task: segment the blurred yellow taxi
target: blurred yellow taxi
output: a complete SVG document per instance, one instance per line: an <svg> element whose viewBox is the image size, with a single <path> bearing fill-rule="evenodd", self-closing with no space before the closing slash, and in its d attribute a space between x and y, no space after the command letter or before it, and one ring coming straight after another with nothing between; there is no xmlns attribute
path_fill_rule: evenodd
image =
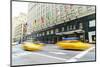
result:
<svg viewBox="0 0 100 67"><path fill-rule="evenodd" d="M84 50L90 48L92 46L90 44L82 42L78 40L62 40L64 41L60 41L55 44L60 48L65 49L71 49L80 50Z"/></svg>
<svg viewBox="0 0 100 67"><path fill-rule="evenodd" d="M36 51L44 49L43 48L43 44L35 43L28 42L24 42L22 45L22 48L25 50L32 51Z"/></svg>

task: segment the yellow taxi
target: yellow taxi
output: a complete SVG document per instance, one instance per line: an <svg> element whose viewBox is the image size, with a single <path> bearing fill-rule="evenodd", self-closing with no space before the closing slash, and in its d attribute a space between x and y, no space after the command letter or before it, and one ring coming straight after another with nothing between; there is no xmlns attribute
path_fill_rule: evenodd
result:
<svg viewBox="0 0 100 67"><path fill-rule="evenodd" d="M25 42L22 44L22 48L25 50L32 51L36 51L44 49L43 48L43 44L41 43L33 43L29 42Z"/></svg>
<svg viewBox="0 0 100 67"><path fill-rule="evenodd" d="M87 43L82 42L78 40L62 40L64 41L60 41L55 44L60 48L64 49L68 49L81 50L85 50L91 47L93 45L91 45Z"/></svg>

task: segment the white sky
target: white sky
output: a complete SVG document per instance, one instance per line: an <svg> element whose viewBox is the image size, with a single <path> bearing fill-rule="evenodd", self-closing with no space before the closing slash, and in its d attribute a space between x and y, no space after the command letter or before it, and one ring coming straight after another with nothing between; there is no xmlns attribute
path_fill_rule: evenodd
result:
<svg viewBox="0 0 100 67"><path fill-rule="evenodd" d="M26 13L27 15L28 9L28 2L21 2L13 1L12 4L12 17L17 16L22 12L22 13Z"/></svg>

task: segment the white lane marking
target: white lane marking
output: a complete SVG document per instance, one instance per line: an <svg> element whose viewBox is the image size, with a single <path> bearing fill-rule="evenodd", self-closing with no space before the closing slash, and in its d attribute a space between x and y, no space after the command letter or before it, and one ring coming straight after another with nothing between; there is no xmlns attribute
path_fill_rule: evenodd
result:
<svg viewBox="0 0 100 67"><path fill-rule="evenodd" d="M58 46L53 46L53 48L58 48Z"/></svg>
<svg viewBox="0 0 100 67"><path fill-rule="evenodd" d="M51 58L52 58L63 61L67 61L67 59L57 57L48 55L47 54L35 53L34 54L46 57Z"/></svg>
<svg viewBox="0 0 100 67"><path fill-rule="evenodd" d="M67 53L61 52L48 52L51 53L56 54L65 55Z"/></svg>
<svg viewBox="0 0 100 67"><path fill-rule="evenodd" d="M92 47L90 48L85 51L84 51L73 57L67 61L65 62L74 62L78 61L78 59L82 57L88 53L90 51L96 47Z"/></svg>
<svg viewBox="0 0 100 67"><path fill-rule="evenodd" d="M46 54L36 53L27 52L23 52L21 53L13 54L13 57L16 58L27 55L32 54L34 54L47 57L52 58L59 60L66 61L68 59L65 59L57 57L51 56Z"/></svg>
<svg viewBox="0 0 100 67"><path fill-rule="evenodd" d="M14 54L11 56L16 57L24 56L30 54L31 54L33 53L27 52L23 52L21 53Z"/></svg>
<svg viewBox="0 0 100 67"><path fill-rule="evenodd" d="M25 53L21 53L15 54L12 56L15 58L19 58L17 57L24 56L30 54L34 54L46 57L56 59L62 61L67 61L67 59L65 59L57 57L51 56L46 54L36 53L29 53L23 52Z"/></svg>

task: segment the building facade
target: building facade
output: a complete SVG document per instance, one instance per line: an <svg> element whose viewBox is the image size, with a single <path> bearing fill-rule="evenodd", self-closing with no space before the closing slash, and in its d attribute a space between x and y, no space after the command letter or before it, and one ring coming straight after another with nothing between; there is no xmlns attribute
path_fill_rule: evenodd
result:
<svg viewBox="0 0 100 67"><path fill-rule="evenodd" d="M27 15L23 13L20 13L18 16L13 18L12 21L13 19L12 24L12 34L13 42L21 41L21 38L22 40L25 35L26 37L27 29L27 22L26 24L27 20Z"/></svg>
<svg viewBox="0 0 100 67"><path fill-rule="evenodd" d="M27 29L27 24L26 23L22 24L22 23L18 25L15 27L15 35L14 33L15 37L15 42L18 41L22 41L26 35Z"/></svg>
<svg viewBox="0 0 100 67"><path fill-rule="evenodd" d="M96 18L94 17L96 17L95 6L87 5L88 6L84 5L74 5L66 4L68 5L64 4L56 4L52 3L54 4L46 3L29 3L28 18L28 26L30 26L28 30L32 30L28 32L30 32L30 35L27 37L30 37L38 39L40 41L47 43L56 43L58 41L62 40L63 38L72 37L76 37L80 38L80 40L91 43L95 43L96 37L95 30L96 32L96 26L95 22Z"/></svg>

